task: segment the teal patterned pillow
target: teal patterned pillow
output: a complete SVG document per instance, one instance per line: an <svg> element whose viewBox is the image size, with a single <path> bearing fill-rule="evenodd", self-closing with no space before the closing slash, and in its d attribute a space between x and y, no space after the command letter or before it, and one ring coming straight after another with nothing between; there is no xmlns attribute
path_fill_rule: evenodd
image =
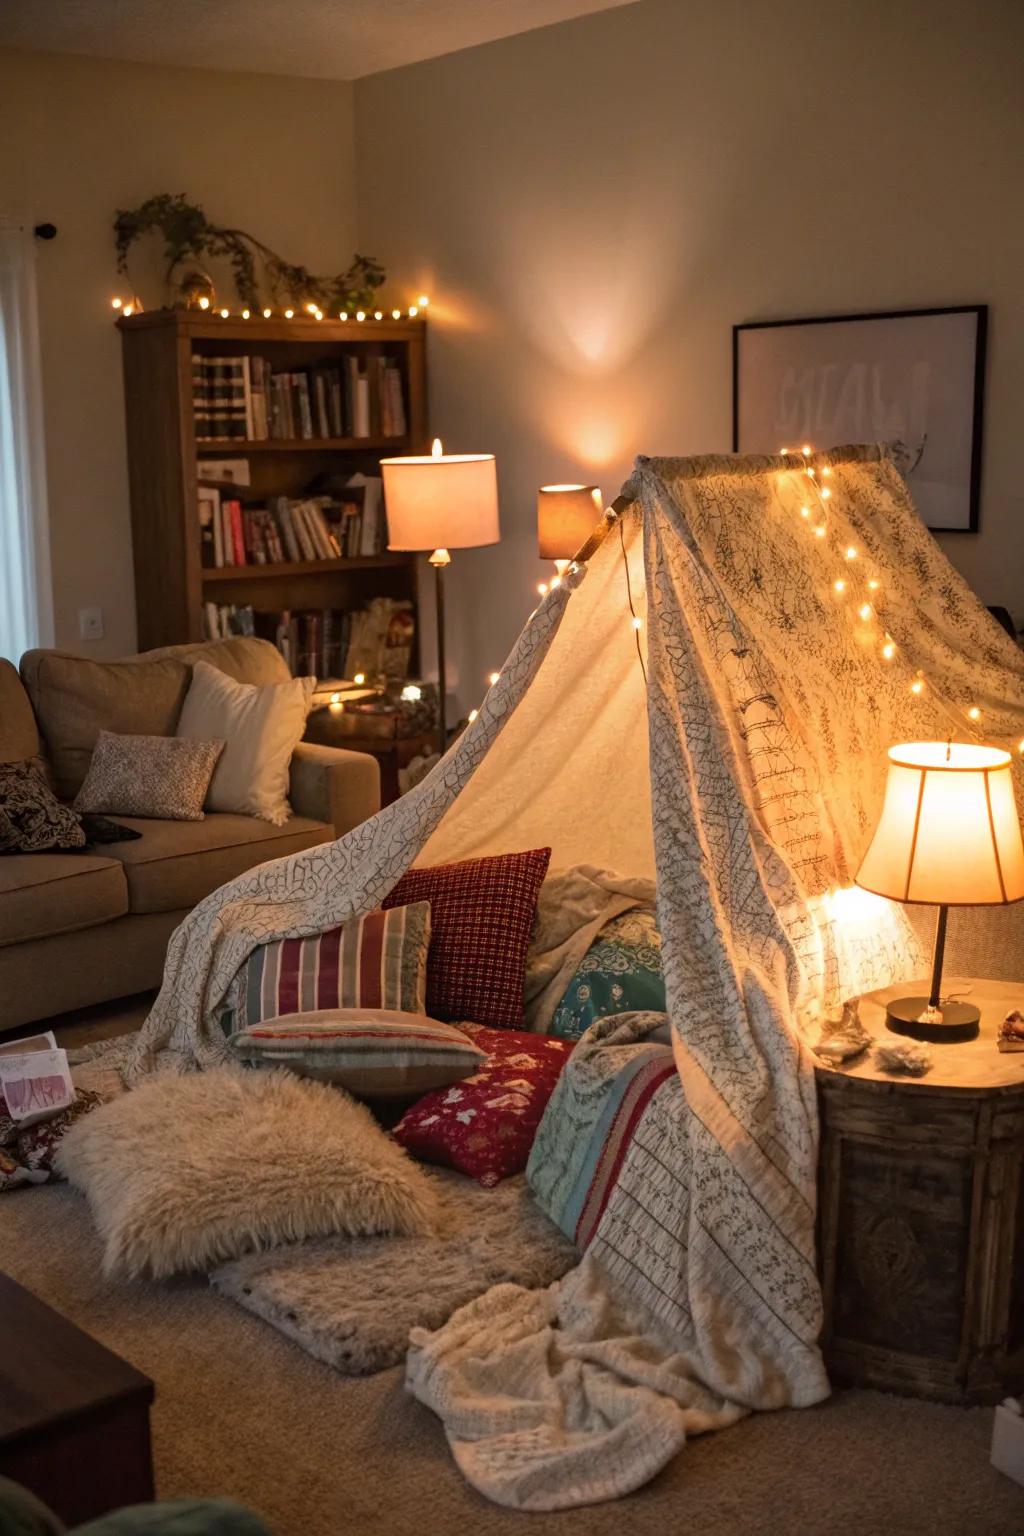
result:
<svg viewBox="0 0 1024 1536"><path fill-rule="evenodd" d="M553 1015L549 1033L565 1038L578 1039L596 1019L622 1012L641 1010L666 1011L666 999L662 967L661 938L653 908L635 908L614 919L604 927L585 955Z"/></svg>

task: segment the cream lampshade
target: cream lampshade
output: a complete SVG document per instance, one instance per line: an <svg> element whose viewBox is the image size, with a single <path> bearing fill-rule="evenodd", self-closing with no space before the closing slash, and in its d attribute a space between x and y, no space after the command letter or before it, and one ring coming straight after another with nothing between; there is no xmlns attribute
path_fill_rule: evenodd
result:
<svg viewBox="0 0 1024 1536"><path fill-rule="evenodd" d="M935 904L939 907L930 996L899 999L888 1006L888 1027L923 1040L970 1039L978 1030L979 1011L971 1005L941 1001L942 964L949 905L1005 904L1024 898L1024 842L1014 796L1009 753L996 748L952 742L920 742L891 747L884 803L877 828L856 876L858 886L900 902Z"/></svg>
<svg viewBox="0 0 1024 1536"><path fill-rule="evenodd" d="M541 487L537 499L538 541L540 558L554 560L562 570L589 539L602 515L603 504L599 487L573 484L555 484Z"/></svg>
<svg viewBox="0 0 1024 1536"><path fill-rule="evenodd" d="M448 550L491 545L500 539L495 456L491 455L444 455L441 440L435 438L431 455L381 459L381 466L390 550L431 551L429 559L435 570L439 711L439 746L442 757L447 747L444 589L443 569L452 561Z"/></svg>

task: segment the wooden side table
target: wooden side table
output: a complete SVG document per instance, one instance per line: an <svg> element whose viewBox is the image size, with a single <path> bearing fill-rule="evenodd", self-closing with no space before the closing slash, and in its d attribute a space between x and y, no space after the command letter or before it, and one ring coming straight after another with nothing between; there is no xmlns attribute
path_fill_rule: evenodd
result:
<svg viewBox="0 0 1024 1536"><path fill-rule="evenodd" d="M932 1046L933 1068L919 1080L879 1071L870 1050L845 1068L816 1067L822 1132L819 1180L819 1258L825 1305L823 1344L827 1366L836 1379L949 1402L989 1403L1024 1385L1024 1053L998 1053L995 1028L1008 1010L1024 1001L1024 983L948 981L950 992L970 985L970 998L982 1009L981 1032L975 1041ZM861 1018L879 1039L896 1040L885 1028L884 1002L909 990L905 985L870 994L861 1001Z"/></svg>
<svg viewBox="0 0 1024 1536"><path fill-rule="evenodd" d="M154 1392L152 1381L8 1277L0 1273L0 1473L34 1492L68 1525L79 1525L121 1506L151 1501L154 1495L149 1418Z"/></svg>

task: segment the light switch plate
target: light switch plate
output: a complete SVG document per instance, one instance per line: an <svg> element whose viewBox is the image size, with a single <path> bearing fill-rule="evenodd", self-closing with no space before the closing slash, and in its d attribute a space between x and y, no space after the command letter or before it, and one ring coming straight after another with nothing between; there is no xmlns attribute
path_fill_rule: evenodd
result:
<svg viewBox="0 0 1024 1536"><path fill-rule="evenodd" d="M81 639L89 641L102 639L104 634L102 609L98 606L79 609L79 626Z"/></svg>

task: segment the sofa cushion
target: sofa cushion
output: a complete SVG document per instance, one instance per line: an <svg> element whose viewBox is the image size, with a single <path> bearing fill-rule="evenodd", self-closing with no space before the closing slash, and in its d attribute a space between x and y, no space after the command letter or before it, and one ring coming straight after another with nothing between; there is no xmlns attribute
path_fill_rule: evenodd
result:
<svg viewBox="0 0 1024 1536"><path fill-rule="evenodd" d="M39 736L29 697L16 669L10 661L0 658L0 763L25 761L36 757L40 751Z"/></svg>
<svg viewBox="0 0 1024 1536"><path fill-rule="evenodd" d="M327 824L294 816L279 827L251 817L231 814L208 813L201 823L121 817L117 820L143 834L137 841L109 845L109 855L122 865L127 882L130 910L134 913L160 912L180 907L191 907L221 885L258 864L331 840L334 834Z"/></svg>
<svg viewBox="0 0 1024 1536"><path fill-rule="evenodd" d="M101 729L121 734L172 736L191 677L190 668L182 661L170 658L151 661L97 662L55 651L33 650L22 658L21 671L45 746L58 796L72 800L82 785Z"/></svg>
<svg viewBox="0 0 1024 1536"><path fill-rule="evenodd" d="M12 854L0 858L0 947L96 925L120 917L128 911L128 894L123 870L117 860L83 854Z"/></svg>
<svg viewBox="0 0 1024 1536"><path fill-rule="evenodd" d="M260 685L288 682L292 676L287 664L275 645L258 637L236 636L221 640L191 643L160 648L141 653L135 660L141 662L169 659L180 661L191 667L198 661L205 661L237 682Z"/></svg>

